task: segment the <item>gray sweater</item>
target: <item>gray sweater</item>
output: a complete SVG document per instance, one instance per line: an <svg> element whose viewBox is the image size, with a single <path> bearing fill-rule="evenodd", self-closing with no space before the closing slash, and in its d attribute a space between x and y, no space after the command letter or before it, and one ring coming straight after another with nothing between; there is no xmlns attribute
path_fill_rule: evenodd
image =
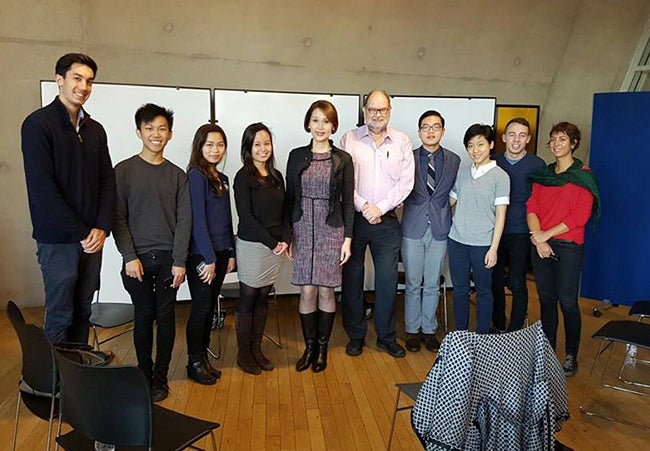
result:
<svg viewBox="0 0 650 451"><path fill-rule="evenodd" d="M510 183L507 173L497 165L475 180L471 177L471 165L464 164L459 170L455 185L452 191L452 197L456 196L457 202L450 232L449 238L466 245L475 246L491 246L496 216L496 204L508 204Z"/></svg>
<svg viewBox="0 0 650 451"><path fill-rule="evenodd" d="M186 175L184 171L166 159L161 165L152 165L136 155L117 164L115 168L117 191L116 209L113 227L113 232L117 247L126 263L135 259L140 255L153 250L172 251L174 266L185 267L191 231L191 209Z"/></svg>

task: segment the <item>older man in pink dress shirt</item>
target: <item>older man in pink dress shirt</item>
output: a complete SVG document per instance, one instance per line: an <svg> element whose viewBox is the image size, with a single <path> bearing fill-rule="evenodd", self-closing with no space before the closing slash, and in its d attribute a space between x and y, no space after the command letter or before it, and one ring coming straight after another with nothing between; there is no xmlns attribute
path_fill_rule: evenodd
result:
<svg viewBox="0 0 650 451"><path fill-rule="evenodd" d="M365 251L369 245L375 269L375 325L378 348L395 357L403 357L406 351L396 340L394 307L397 285L397 265L401 239L400 227L395 211L412 190L414 182L414 163L411 140L405 133L388 127L391 111L389 95L383 91L371 91L366 97L363 108L366 125L347 132L341 140L341 147L352 156L354 165L355 185L354 199L356 211L352 244L352 256L343 269L342 301L343 323L350 340L346 348L347 355L356 356L362 353L367 331L367 321L365 317L363 292Z"/></svg>

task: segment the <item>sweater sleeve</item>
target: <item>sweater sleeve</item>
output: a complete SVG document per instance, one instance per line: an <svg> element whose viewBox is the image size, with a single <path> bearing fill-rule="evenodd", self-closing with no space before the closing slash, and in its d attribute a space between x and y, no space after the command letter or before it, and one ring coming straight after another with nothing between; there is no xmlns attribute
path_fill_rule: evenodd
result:
<svg viewBox="0 0 650 451"><path fill-rule="evenodd" d="M526 208L527 214L535 214L539 216L539 208L538 204L539 192L539 186L537 183L533 183L532 192L526 204Z"/></svg>
<svg viewBox="0 0 650 451"><path fill-rule="evenodd" d="M44 124L32 117L28 117L23 124L21 130L22 149L27 187L31 208L48 212L48 220L53 227L63 231L74 239L80 241L86 238L94 224L86 224L65 199L58 186L55 176L55 168L53 150L50 140L53 139Z"/></svg>
<svg viewBox="0 0 650 451"><path fill-rule="evenodd" d="M179 267L185 267L191 233L192 233L192 213L190 203L190 197L188 187L187 176L181 170L177 177L176 208L176 224L174 234L174 240L172 253L173 261L173 265Z"/></svg>
<svg viewBox="0 0 650 451"><path fill-rule="evenodd" d="M208 222L208 218L206 212L206 194L209 189L207 178L198 170L192 168L188 175L189 191L192 216L192 238L206 264L213 264L216 260L216 256L209 233Z"/></svg>
<svg viewBox="0 0 650 451"><path fill-rule="evenodd" d="M105 231L109 235L113 221L115 209L116 195L116 188L115 173L113 168L107 143L107 139L104 129L100 127L102 131L102 147L100 150L100 187L98 212L95 227Z"/></svg>
<svg viewBox="0 0 650 451"><path fill-rule="evenodd" d="M129 159L117 165L115 169L116 177L116 195L115 212L113 222L113 234L116 245L125 263L127 263L137 258L135 247L129 227L128 222L128 173Z"/></svg>

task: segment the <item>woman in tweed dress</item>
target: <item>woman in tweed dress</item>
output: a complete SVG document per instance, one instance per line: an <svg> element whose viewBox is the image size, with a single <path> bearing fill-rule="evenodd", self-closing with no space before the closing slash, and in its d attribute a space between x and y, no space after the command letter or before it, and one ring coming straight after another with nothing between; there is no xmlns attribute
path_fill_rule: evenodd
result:
<svg viewBox="0 0 650 451"><path fill-rule="evenodd" d="M296 364L296 371L303 371L311 366L314 372L323 371L327 365L327 350L335 316L335 301L334 288L341 285L341 267L349 259L354 215L353 194L354 187L352 159L348 154L334 146L329 136L338 128L338 116L335 107L328 101L315 101L307 111L304 120L304 129L311 134L312 139L309 145L291 150L287 166L287 197L285 205L293 228L294 240L288 254L294 259L292 283L300 286L300 297L299 310L306 349Z"/></svg>

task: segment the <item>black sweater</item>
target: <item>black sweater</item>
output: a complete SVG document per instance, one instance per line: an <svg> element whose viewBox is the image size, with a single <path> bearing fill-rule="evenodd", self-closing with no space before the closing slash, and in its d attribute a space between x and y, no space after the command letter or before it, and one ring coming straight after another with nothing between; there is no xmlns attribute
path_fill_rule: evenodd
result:
<svg viewBox="0 0 650 451"><path fill-rule="evenodd" d="M251 176L245 168L241 168L236 174L234 182L234 189L235 201L239 220L237 236L242 240L262 243L271 249L275 248L280 241L290 244L291 240L291 235L288 225L285 220L284 209L284 181L281 174L277 172L281 182L281 186L263 184L253 176Z"/></svg>
<svg viewBox="0 0 650 451"><path fill-rule="evenodd" d="M91 119L86 111L78 132L70 121L69 114L57 97L53 102L29 115L23 123L21 131L22 149L34 240L44 243L74 243L85 239L93 227L109 232L112 225L115 201L115 178L108 149L106 133L99 123Z"/></svg>

